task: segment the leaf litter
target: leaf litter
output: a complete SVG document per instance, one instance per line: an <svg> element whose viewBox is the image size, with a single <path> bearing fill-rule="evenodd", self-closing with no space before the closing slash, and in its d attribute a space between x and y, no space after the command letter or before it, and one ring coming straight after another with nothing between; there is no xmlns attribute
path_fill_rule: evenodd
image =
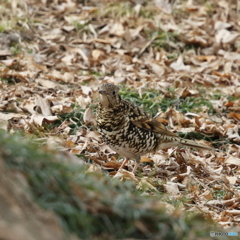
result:
<svg viewBox="0 0 240 240"><path fill-rule="evenodd" d="M181 206L188 211L199 210L225 228L239 227L240 215L239 203L240 199L240 104L239 100L240 92L240 32L239 2L235 1L175 1L172 5L162 1L148 1L144 4L140 1L88 1L84 3L75 0L61 1L14 1L4 4L1 17L6 26L1 25L0 46L0 127L12 133L22 131L27 135L33 135L38 139L46 139L46 145L78 155L84 155L89 163L89 171L104 171L122 180L131 180L146 194L156 194L159 190L177 201L183 195L188 200ZM159 120L175 132L180 132L188 137L194 132L202 144L215 147L216 151L177 149L162 150L142 158L142 168L135 177L129 171L122 170L114 175L121 164L116 160L120 157L101 141L96 129L94 113L98 97L97 88L104 81L126 86L129 94L136 93L139 105L144 107L143 94L154 89L164 102L171 102L165 112L161 107L161 101L157 102ZM195 100L200 96L205 100L185 111L181 111L182 101ZM129 161L128 170L133 169L133 162ZM15 15L9 15L10 8Z"/></svg>

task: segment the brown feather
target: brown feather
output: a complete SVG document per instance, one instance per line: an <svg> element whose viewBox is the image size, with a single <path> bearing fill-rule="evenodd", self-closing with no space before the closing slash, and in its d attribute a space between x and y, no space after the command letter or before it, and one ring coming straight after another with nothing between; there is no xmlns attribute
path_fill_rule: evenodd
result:
<svg viewBox="0 0 240 240"><path fill-rule="evenodd" d="M132 121L132 122L135 126L147 129L157 133L162 134L169 136L178 137L176 134L166 129L164 125L156 120L157 119L152 118L144 121Z"/></svg>

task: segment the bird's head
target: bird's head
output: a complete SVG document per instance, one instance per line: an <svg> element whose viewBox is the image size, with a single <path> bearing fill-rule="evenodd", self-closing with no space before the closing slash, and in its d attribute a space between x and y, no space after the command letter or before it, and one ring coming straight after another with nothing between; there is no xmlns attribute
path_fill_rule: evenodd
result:
<svg viewBox="0 0 240 240"><path fill-rule="evenodd" d="M105 83L101 85L99 91L99 98L101 106L105 108L111 108L116 106L120 104L121 100L121 98L118 92L119 91L118 87L113 84L109 83Z"/></svg>

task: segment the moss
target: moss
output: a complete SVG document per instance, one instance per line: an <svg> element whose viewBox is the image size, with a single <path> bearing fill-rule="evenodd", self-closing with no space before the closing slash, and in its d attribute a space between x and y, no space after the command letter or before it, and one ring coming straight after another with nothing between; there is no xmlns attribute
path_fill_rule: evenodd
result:
<svg viewBox="0 0 240 240"><path fill-rule="evenodd" d="M188 239L188 234L194 234L194 236L208 236L211 226L208 221L204 220L203 215L186 215L178 209L171 214L167 213L157 197L151 197L142 195L130 181L122 182L100 174L86 172L86 166L73 164L65 160L66 156L60 154L54 151L42 150L35 144L30 144L24 137L17 135L11 136L4 132L0 132L0 151L3 158L8 166L16 171L20 171L26 178L30 186L32 196L35 200L42 208L54 211L58 215L62 221L63 227L68 231L76 233L82 239L99 239L103 236L107 236L111 239L127 238L144 239ZM198 230L200 221L202 230Z"/></svg>

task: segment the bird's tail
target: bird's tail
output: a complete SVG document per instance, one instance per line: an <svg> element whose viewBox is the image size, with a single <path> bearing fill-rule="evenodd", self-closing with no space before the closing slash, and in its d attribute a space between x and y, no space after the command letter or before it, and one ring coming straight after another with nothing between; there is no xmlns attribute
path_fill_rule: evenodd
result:
<svg viewBox="0 0 240 240"><path fill-rule="evenodd" d="M213 150L214 150L214 148L202 145L197 143L197 142L190 140L179 138L178 141L180 144L185 146L192 147L200 149Z"/></svg>

